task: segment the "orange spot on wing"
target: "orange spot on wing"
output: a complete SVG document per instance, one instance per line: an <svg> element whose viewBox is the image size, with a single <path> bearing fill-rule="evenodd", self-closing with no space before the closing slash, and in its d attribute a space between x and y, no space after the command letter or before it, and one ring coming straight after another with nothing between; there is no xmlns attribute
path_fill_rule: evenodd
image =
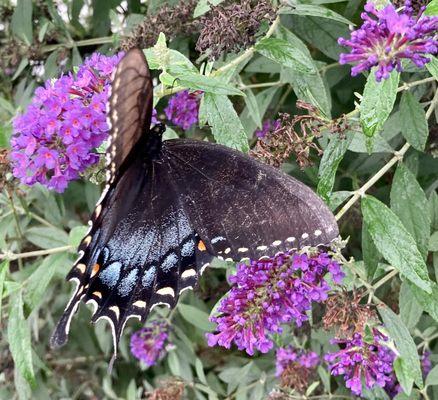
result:
<svg viewBox="0 0 438 400"><path fill-rule="evenodd" d="M206 251L206 247L205 244L201 239L198 243L198 249L201 251Z"/></svg>
<svg viewBox="0 0 438 400"><path fill-rule="evenodd" d="M91 277L94 277L98 272L100 268L100 266L97 262L96 265L95 263L92 269Z"/></svg>

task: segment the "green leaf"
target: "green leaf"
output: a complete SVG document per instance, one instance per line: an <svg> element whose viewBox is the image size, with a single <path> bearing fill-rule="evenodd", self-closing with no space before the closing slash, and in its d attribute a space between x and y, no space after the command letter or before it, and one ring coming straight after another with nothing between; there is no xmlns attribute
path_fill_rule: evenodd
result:
<svg viewBox="0 0 438 400"><path fill-rule="evenodd" d="M219 4L225 0L199 0L196 7L194 11L193 18L197 18L202 15L206 13L211 9L210 4L214 6L218 5Z"/></svg>
<svg viewBox="0 0 438 400"><path fill-rule="evenodd" d="M424 12L425 15L433 16L437 16L438 14L438 0L432 0L427 6L425 11Z"/></svg>
<svg viewBox="0 0 438 400"><path fill-rule="evenodd" d="M289 68L283 68L281 75L281 79L289 83L292 87L297 97L302 100L312 104L318 108L325 117L330 118L331 114L331 105L330 94L325 87L324 82L321 76L317 71L311 74L304 74Z"/></svg>
<svg viewBox="0 0 438 400"><path fill-rule="evenodd" d="M406 229L413 237L417 244L417 248L425 260L427 256L430 234L430 226L431 224L428 201L425 194L412 173L403 163L399 163L395 174L393 180L390 197L391 208L401 221Z"/></svg>
<svg viewBox="0 0 438 400"><path fill-rule="evenodd" d="M199 328L204 331L213 331L216 325L209 321L209 317L207 313L193 306L187 304L179 303L177 307L179 312L184 319L193 325Z"/></svg>
<svg viewBox="0 0 438 400"><path fill-rule="evenodd" d="M32 11L32 0L18 0L13 15L12 14L11 27L12 33L17 37L24 41L27 45L31 45L33 40L33 34Z"/></svg>
<svg viewBox="0 0 438 400"><path fill-rule="evenodd" d="M426 378L425 386L431 386L438 385L438 365L435 365L435 366L429 373Z"/></svg>
<svg viewBox="0 0 438 400"><path fill-rule="evenodd" d="M362 226L362 248L363 260L366 268L367 274L368 279L372 280L377 269L381 256L376 247L367 228L367 224L363 223Z"/></svg>
<svg viewBox="0 0 438 400"><path fill-rule="evenodd" d="M181 368L180 363L177 352L175 349L174 351L170 351L167 358L168 365L171 372L173 376L181 376Z"/></svg>
<svg viewBox="0 0 438 400"><path fill-rule="evenodd" d="M285 67L293 69L295 71L303 73L316 73L313 63L309 62L301 50L282 39L270 37L261 39L256 45L254 49L267 58L277 62Z"/></svg>
<svg viewBox="0 0 438 400"><path fill-rule="evenodd" d="M28 229L25 233L27 240L39 247L43 249L48 249L67 245L69 240L67 234L62 230L58 228L52 227L33 227Z"/></svg>
<svg viewBox="0 0 438 400"><path fill-rule="evenodd" d="M310 16L305 16L291 15L291 26L293 26L294 33L298 35L314 47L320 50L324 54L331 59L338 60L340 53L345 50L337 43L339 37L348 37L350 34L348 27L343 23L328 19Z"/></svg>
<svg viewBox="0 0 438 400"><path fill-rule="evenodd" d="M279 87L272 87L265 90L260 91L256 96L257 105L261 115L262 119L272 101L279 89ZM253 119L251 115L248 107L245 108L240 115L240 119L247 135L248 136L252 136L257 126Z"/></svg>
<svg viewBox="0 0 438 400"><path fill-rule="evenodd" d="M438 252L438 230L431 235L429 242L428 250L434 252Z"/></svg>
<svg viewBox="0 0 438 400"><path fill-rule="evenodd" d="M195 366L197 375L200 381L206 385L208 385L207 380L205 375L203 366L202 361L198 358L196 358L195 361Z"/></svg>
<svg viewBox="0 0 438 400"><path fill-rule="evenodd" d="M415 285L409 283L409 287L415 298L424 310L433 318L438 322L438 285L432 281L432 292L433 293L429 294L424 291L420 289Z"/></svg>
<svg viewBox="0 0 438 400"><path fill-rule="evenodd" d="M85 236L85 235L89 228L88 226L76 226L70 230L69 235L68 244L76 248L78 247L81 241Z"/></svg>
<svg viewBox="0 0 438 400"><path fill-rule="evenodd" d="M400 103L400 111L402 134L411 146L420 151L424 151L429 131L426 116L423 108L413 94L408 91L405 91L402 96Z"/></svg>
<svg viewBox="0 0 438 400"><path fill-rule="evenodd" d="M23 310L22 290L11 293L9 305L9 315L7 333L7 339L14 362L15 366L23 377L32 385L35 384L35 379L32 361L32 352L31 343L30 328L24 317Z"/></svg>
<svg viewBox="0 0 438 400"><path fill-rule="evenodd" d="M67 254L63 253L59 253L48 256L30 276L26 282L26 290L24 294L24 301L29 308L28 313L29 314L40 304L44 297L47 288L56 270L68 260Z"/></svg>
<svg viewBox="0 0 438 400"><path fill-rule="evenodd" d="M262 128L262 120L259 108L257 102L257 100L254 94L251 90L247 90L246 92L245 103L248 108L249 112L249 114L258 128Z"/></svg>
<svg viewBox="0 0 438 400"><path fill-rule="evenodd" d="M353 132L353 138L351 142L348 150L353 152L362 153L370 153L369 142L371 139L372 143L372 153L392 153L394 150L388 143L381 135L380 133L376 133L373 137L368 137L362 134L363 133Z"/></svg>
<svg viewBox="0 0 438 400"><path fill-rule="evenodd" d="M340 22L349 25L354 25L352 22L342 16L331 10L327 8L315 5L309 4L295 4L294 6L282 8L280 11L280 14L290 14L303 15L317 17L325 18Z"/></svg>
<svg viewBox="0 0 438 400"><path fill-rule="evenodd" d="M175 75L178 80L178 84L184 87L194 90L200 90L209 93L220 95L235 95L244 96L244 93L240 90L218 78L197 74L192 74L186 73L181 76Z"/></svg>
<svg viewBox="0 0 438 400"><path fill-rule="evenodd" d="M423 310L421 306L416 300L411 290L410 290L408 282L404 281L402 284L399 295L399 315L401 319L408 329L411 330L416 326L419 321L422 314Z"/></svg>
<svg viewBox="0 0 438 400"><path fill-rule="evenodd" d="M206 115L208 121L211 126L213 136L217 142L238 150L245 152L249 150L246 134L239 118L230 100L225 95L218 95L210 93L206 93L201 104L200 114Z"/></svg>
<svg viewBox="0 0 438 400"><path fill-rule="evenodd" d="M432 58L430 62L426 64L426 68L428 69L430 73L434 78L438 80L438 59L435 57L431 55L428 55L428 58Z"/></svg>
<svg viewBox="0 0 438 400"><path fill-rule="evenodd" d="M430 215L431 221L431 227L432 231L438 231L438 195L434 190L430 195L428 200L429 204Z"/></svg>
<svg viewBox="0 0 438 400"><path fill-rule="evenodd" d="M413 238L405 228L399 218L383 203L371 196L365 196L362 200L362 211L365 222L376 247L385 259L393 266L404 276L419 287L429 293L431 293L431 282L428 276L427 267L417 247Z"/></svg>
<svg viewBox="0 0 438 400"><path fill-rule="evenodd" d="M160 34L157 44L154 47L143 50L148 62L149 68L154 70L157 69L165 70L172 75L181 74L185 71L194 74L198 73L198 70L186 56L176 50L167 48L165 38L163 34Z"/></svg>
<svg viewBox="0 0 438 400"><path fill-rule="evenodd" d="M411 377L419 388L423 388L423 383L421 367L416 345L408 330L399 317L389 308L385 305L379 306L379 311L385 326L389 333L390 338L394 340L397 349L403 362L402 369L407 376ZM405 392L410 393L410 390L405 390L408 388L403 388Z"/></svg>
<svg viewBox="0 0 438 400"><path fill-rule="evenodd" d="M393 364L394 371L396 375L397 379L401 386L404 392L409 396L411 393L414 380L409 373L409 368L406 362L403 358L397 357Z"/></svg>
<svg viewBox="0 0 438 400"><path fill-rule="evenodd" d="M375 76L375 66L368 76L360 106L360 121L363 131L367 136L371 137L380 132L385 122L389 116L393 108L395 102L399 80L399 73L395 71L391 73L389 78L381 81L382 82L377 82Z"/></svg>
<svg viewBox="0 0 438 400"><path fill-rule="evenodd" d="M336 191L338 192L333 192L331 193L329 198L328 205L331 211L335 211L344 201L352 195L352 192L348 191Z"/></svg>
<svg viewBox="0 0 438 400"><path fill-rule="evenodd" d="M0 263L0 322L1 320L2 307L3 289L4 283L5 281L6 273L9 269L9 261L7 260L5 260Z"/></svg>
<svg viewBox="0 0 438 400"><path fill-rule="evenodd" d="M345 138L342 139L337 135L331 137L329 144L324 150L324 153L319 167L317 193L327 202L329 201L329 197L335 182L336 172L340 163L344 156L350 144L353 135L349 135Z"/></svg>

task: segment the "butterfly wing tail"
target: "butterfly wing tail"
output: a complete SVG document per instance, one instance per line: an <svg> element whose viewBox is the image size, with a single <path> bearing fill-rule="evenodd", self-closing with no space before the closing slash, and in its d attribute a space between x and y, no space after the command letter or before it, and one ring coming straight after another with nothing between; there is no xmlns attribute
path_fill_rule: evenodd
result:
<svg viewBox="0 0 438 400"><path fill-rule="evenodd" d="M68 341L68 337L70 326L71 320L73 316L76 312L78 308L81 298L78 288L75 292L60 318L50 339L50 347L53 349L58 348L64 345Z"/></svg>

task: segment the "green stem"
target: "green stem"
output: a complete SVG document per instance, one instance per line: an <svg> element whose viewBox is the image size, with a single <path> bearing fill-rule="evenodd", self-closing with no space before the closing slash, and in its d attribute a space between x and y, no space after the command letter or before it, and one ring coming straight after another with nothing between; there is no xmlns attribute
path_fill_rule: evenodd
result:
<svg viewBox="0 0 438 400"><path fill-rule="evenodd" d="M395 269L394 269L387 274L373 285L369 288L363 293L362 297L365 297L368 293L369 295L368 302L366 303L371 303L373 297L376 290L390 280L399 273L399 271Z"/></svg>
<svg viewBox="0 0 438 400"><path fill-rule="evenodd" d="M24 258L28 258L32 257L43 256L58 253L68 251L74 248L74 246L68 245L64 246L63 246L50 249L34 251L30 252L19 253L15 254L11 252L0 254L0 260L18 260Z"/></svg>
<svg viewBox="0 0 438 400"><path fill-rule="evenodd" d="M279 86L283 84L283 82L281 81L278 81L274 82L267 82L263 83L251 84L248 85L242 84L238 87L243 90L247 89L258 88L268 87Z"/></svg>
<svg viewBox="0 0 438 400"><path fill-rule="evenodd" d="M340 210L336 215L336 220L338 220L355 204L357 200L365 195L366 191L370 188L384 175L391 169L393 165L402 160L405 154L410 147L410 143L405 143L403 147L398 151L395 152L393 157L369 180L361 187L357 190L353 192L353 196L349 200ZM429 119L438 103L438 91L437 91L426 113L426 119Z"/></svg>
<svg viewBox="0 0 438 400"><path fill-rule="evenodd" d="M57 44L42 46L42 52L44 53L51 52L60 48L69 48L85 46L100 45L102 44L113 43L115 37L111 36L103 37L97 38L87 39L74 42L61 43Z"/></svg>

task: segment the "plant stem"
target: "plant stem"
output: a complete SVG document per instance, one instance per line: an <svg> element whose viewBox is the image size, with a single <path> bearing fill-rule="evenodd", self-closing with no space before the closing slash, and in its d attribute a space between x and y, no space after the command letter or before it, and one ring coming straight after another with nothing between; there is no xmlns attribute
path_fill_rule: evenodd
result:
<svg viewBox="0 0 438 400"><path fill-rule="evenodd" d="M405 83L399 87L398 86L397 93L398 93L402 91L407 90L413 87L430 82L436 81L434 77L430 77L421 80Z"/></svg>
<svg viewBox="0 0 438 400"><path fill-rule="evenodd" d="M283 82L281 81L278 81L274 82L267 82L263 83L251 84L248 85L242 84L238 87L243 90L247 89L256 88L271 87L275 86L279 86L283 84Z"/></svg>
<svg viewBox="0 0 438 400"><path fill-rule="evenodd" d="M69 245L65 245L67 246L63 246L44 250L40 250L29 252L19 253L15 254L11 252L12 253L6 253L0 254L0 260L9 260L9 261L22 259L23 258L27 258L48 255L63 252L73 249L73 246Z"/></svg>
<svg viewBox="0 0 438 400"><path fill-rule="evenodd" d="M362 297L364 297L368 294L370 295L368 299L368 303L371 303L374 292L380 287L399 273L399 271L395 269L394 269L387 274L373 285L369 288L363 293Z"/></svg>
<svg viewBox="0 0 438 400"><path fill-rule="evenodd" d="M82 40L74 42L61 43L57 44L49 45L42 47L42 52L44 53L51 52L59 48L71 48L75 47L88 46L104 44L111 43L115 40L113 36L107 36L105 37L95 38Z"/></svg>
<svg viewBox="0 0 438 400"><path fill-rule="evenodd" d="M361 187L357 190L353 192L353 196L349 200L340 210L335 217L338 221L356 202L359 198L364 196L366 191L370 188L397 162L402 160L404 155L410 147L410 143L405 143L403 147L398 151L395 152L393 157L368 181ZM429 119L438 103L438 91L437 91L426 113L426 119Z"/></svg>

